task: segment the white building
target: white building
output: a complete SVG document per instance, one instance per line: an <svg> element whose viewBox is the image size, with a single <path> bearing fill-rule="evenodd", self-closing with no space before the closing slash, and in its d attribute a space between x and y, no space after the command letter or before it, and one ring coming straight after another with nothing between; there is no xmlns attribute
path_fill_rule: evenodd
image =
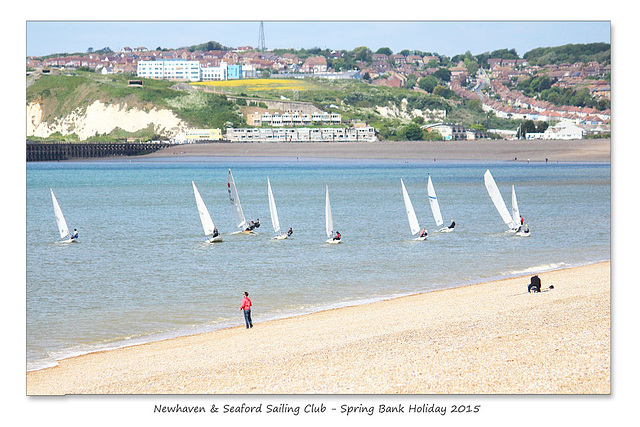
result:
<svg viewBox="0 0 640 427"><path fill-rule="evenodd" d="M217 67L201 67L201 81L217 81L228 80L227 64L223 62Z"/></svg>
<svg viewBox="0 0 640 427"><path fill-rule="evenodd" d="M137 76L154 79L163 79L183 81L199 81L201 78L201 68L199 62L179 59L162 59L151 61L144 60L138 62L137 71Z"/></svg>
<svg viewBox="0 0 640 427"><path fill-rule="evenodd" d="M584 130L570 121L561 121L555 125L548 128L544 133L544 139L554 139L567 140L582 139L584 134Z"/></svg>
<svg viewBox="0 0 640 427"><path fill-rule="evenodd" d="M377 140L374 127L369 126L365 126L354 128L227 128L226 140L233 142L373 142Z"/></svg>

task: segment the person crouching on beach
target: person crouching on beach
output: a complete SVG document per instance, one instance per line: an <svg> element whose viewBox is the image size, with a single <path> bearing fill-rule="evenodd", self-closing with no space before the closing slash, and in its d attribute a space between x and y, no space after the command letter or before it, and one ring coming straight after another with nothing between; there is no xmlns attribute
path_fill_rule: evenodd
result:
<svg viewBox="0 0 640 427"><path fill-rule="evenodd" d="M246 326L247 330L248 329L253 327L252 323L251 314L251 305L252 305L251 301L248 296L248 292L244 292L244 298L241 305L240 310L243 310Z"/></svg>

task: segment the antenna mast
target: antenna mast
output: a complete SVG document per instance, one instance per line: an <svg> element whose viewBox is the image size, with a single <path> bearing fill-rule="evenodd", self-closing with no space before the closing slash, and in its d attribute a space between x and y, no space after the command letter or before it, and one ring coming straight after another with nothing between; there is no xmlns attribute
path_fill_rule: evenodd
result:
<svg viewBox="0 0 640 427"><path fill-rule="evenodd" d="M265 51L265 41L264 28L263 21L261 21L260 24L259 28L259 32L258 49L263 52Z"/></svg>

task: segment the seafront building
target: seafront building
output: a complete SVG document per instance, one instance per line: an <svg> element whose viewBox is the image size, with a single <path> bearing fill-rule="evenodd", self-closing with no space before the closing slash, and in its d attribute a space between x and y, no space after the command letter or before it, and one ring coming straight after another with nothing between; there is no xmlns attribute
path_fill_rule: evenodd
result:
<svg viewBox="0 0 640 427"><path fill-rule="evenodd" d="M377 141L374 127L369 126L360 126L362 127L344 128L228 128L226 134L226 140L233 142L372 142Z"/></svg>
<svg viewBox="0 0 640 427"><path fill-rule="evenodd" d="M176 143L190 143L210 141L219 141L223 139L223 135L221 130L218 128L213 129L187 129L178 133L172 140Z"/></svg>
<svg viewBox="0 0 640 427"><path fill-rule="evenodd" d="M330 124L337 125L342 123L342 116L336 113L316 112L308 114L296 111L282 113L256 112L247 115L247 124L254 126L260 126L264 125L271 126L309 126L315 123L324 124Z"/></svg>

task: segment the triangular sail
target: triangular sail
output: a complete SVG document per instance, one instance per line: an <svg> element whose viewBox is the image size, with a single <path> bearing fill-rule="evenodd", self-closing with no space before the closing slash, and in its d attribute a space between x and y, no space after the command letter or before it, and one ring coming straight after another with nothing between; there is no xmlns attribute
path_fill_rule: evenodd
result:
<svg viewBox="0 0 640 427"><path fill-rule="evenodd" d="M521 224L520 223L520 215L514 186L512 186L512 216L513 222L517 225Z"/></svg>
<svg viewBox="0 0 640 427"><path fill-rule="evenodd" d="M50 189L53 203L55 217L60 235L63 239L69 235L67 224L63 215L62 211L54 194L52 189Z"/></svg>
<svg viewBox="0 0 640 427"><path fill-rule="evenodd" d="M443 221L441 213L433 184L431 179L429 175L428 182L428 195L431 208L433 215L435 221L437 226L441 226L443 223Z"/></svg>
<svg viewBox="0 0 640 427"><path fill-rule="evenodd" d="M334 230L333 227L333 222L330 202L328 188L328 186L326 186L326 200L325 209L326 229L326 233L328 238L332 236Z"/></svg>
<svg viewBox="0 0 640 427"><path fill-rule="evenodd" d="M213 234L214 228L214 224L209 213L207 208L194 182L192 181L193 188L198 210L205 236Z"/></svg>
<svg viewBox="0 0 640 427"><path fill-rule="evenodd" d="M511 229L517 228L514 221L512 217L506 206L504 201L494 180L489 170L487 170L484 175L484 179L485 185L490 196L495 206L503 220Z"/></svg>
<svg viewBox="0 0 640 427"><path fill-rule="evenodd" d="M412 235L414 235L420 231L420 228L415 212L408 194L402 179L401 180L402 188L405 207L409 222Z"/></svg>
<svg viewBox="0 0 640 427"><path fill-rule="evenodd" d="M237 227L242 230L245 230L247 226L246 220L242 210L236 187L232 174L231 170L229 168L228 177L228 191L232 208L234 219Z"/></svg>
<svg viewBox="0 0 640 427"><path fill-rule="evenodd" d="M271 217L273 228L275 233L278 234L280 233L280 227L277 210L269 179L268 180L268 197Z"/></svg>

